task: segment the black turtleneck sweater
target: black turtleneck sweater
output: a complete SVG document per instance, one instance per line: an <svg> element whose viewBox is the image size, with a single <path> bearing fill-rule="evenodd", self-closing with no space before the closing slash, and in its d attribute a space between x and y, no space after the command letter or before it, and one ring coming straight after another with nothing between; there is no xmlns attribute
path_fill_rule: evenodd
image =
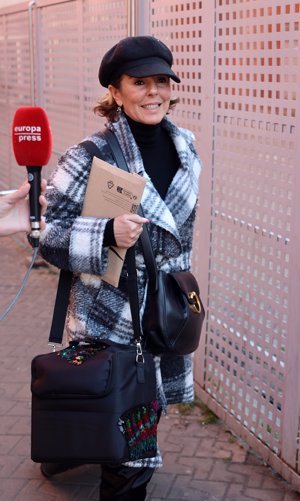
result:
<svg viewBox="0 0 300 501"><path fill-rule="evenodd" d="M176 149L172 140L166 130L162 127L161 123L154 125L149 125L134 121L126 115L131 131L138 146L139 147L145 169L155 187L162 199L164 199L174 176L179 168L180 162ZM113 230L113 219L106 224L104 236L104 246L116 245Z"/></svg>
<svg viewBox="0 0 300 501"><path fill-rule="evenodd" d="M162 127L161 123L154 125L149 125L134 121L126 115L131 131L138 146L143 160L145 170L151 179L155 187L163 200L166 195L173 178L177 171L179 166L179 158L173 142L166 130Z"/></svg>

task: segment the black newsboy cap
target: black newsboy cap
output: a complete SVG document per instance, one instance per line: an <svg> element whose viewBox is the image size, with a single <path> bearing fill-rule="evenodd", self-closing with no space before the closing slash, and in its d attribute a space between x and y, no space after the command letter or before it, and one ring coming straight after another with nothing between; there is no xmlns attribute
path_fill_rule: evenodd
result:
<svg viewBox="0 0 300 501"><path fill-rule="evenodd" d="M166 75L173 79L175 82L179 83L180 79L173 71L171 67L173 63L173 57L171 52L167 46L159 40L151 36L133 36L122 39L105 54L102 60L99 70L99 79L100 83L103 87L107 87L115 80L119 77L124 74L134 77L143 77L157 75Z"/></svg>

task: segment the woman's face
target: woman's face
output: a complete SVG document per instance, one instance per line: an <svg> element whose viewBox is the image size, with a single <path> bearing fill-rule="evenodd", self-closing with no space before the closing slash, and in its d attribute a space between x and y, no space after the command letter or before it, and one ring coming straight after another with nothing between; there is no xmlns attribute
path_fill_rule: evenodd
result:
<svg viewBox="0 0 300 501"><path fill-rule="evenodd" d="M123 75L121 79L119 90L111 85L109 88L117 104L122 107L126 114L132 119L141 123L154 125L160 123L163 118L169 110L171 91L170 80L168 76L163 75L144 77L131 77L127 75Z"/></svg>

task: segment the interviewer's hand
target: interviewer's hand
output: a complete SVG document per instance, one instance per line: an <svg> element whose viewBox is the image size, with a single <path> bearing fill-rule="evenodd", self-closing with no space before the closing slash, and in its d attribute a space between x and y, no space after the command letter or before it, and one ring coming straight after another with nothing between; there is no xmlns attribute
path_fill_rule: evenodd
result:
<svg viewBox="0 0 300 501"><path fill-rule="evenodd" d="M27 232L31 231L29 208L29 201L27 195L29 194L30 184L26 180L19 189L0 198L0 236L7 236L22 231ZM41 183L41 194L39 198L39 201L41 205L41 214L44 214L47 207L47 203L44 195L46 188L46 181L44 178ZM45 227L45 222L42 217L40 226L43 230Z"/></svg>
<svg viewBox="0 0 300 501"><path fill-rule="evenodd" d="M114 236L116 241L117 247L128 249L134 245L143 231L143 225L149 222L149 220L140 216L136 214L126 214L114 218L114 222L113 226L114 232Z"/></svg>

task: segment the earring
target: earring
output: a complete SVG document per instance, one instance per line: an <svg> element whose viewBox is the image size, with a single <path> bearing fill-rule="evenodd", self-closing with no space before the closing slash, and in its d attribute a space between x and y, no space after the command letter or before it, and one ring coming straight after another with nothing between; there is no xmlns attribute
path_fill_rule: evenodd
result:
<svg viewBox="0 0 300 501"><path fill-rule="evenodd" d="M118 105L117 108L117 110L116 110L118 114L120 114L122 110L121 106Z"/></svg>

